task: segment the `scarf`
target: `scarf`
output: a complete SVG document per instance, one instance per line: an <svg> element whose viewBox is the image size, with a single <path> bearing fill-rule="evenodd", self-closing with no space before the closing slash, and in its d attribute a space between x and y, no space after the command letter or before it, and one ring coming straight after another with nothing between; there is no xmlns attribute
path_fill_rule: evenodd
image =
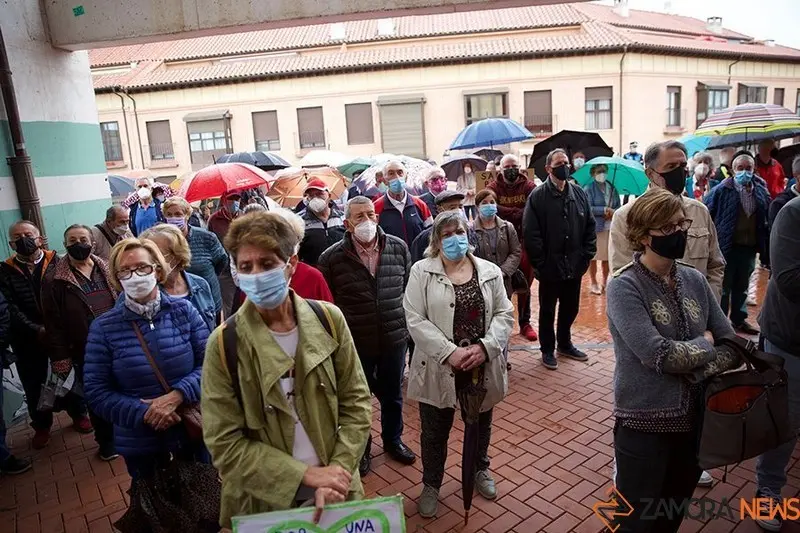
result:
<svg viewBox="0 0 800 533"><path fill-rule="evenodd" d="M154 299L148 302L141 304L126 296L124 302L127 308L134 313L150 321L153 319L160 309L161 305L161 294L158 290Z"/></svg>

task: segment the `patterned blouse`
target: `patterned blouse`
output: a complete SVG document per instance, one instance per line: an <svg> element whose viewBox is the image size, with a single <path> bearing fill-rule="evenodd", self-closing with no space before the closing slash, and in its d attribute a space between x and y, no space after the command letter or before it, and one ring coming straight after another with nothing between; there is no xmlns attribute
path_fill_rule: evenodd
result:
<svg viewBox="0 0 800 533"><path fill-rule="evenodd" d="M454 285L455 297L455 304L453 324L453 339L455 344L460 345L462 340L468 341L472 345L485 335L485 305L478 280L477 270L473 268L472 278L466 283L459 285Z"/></svg>

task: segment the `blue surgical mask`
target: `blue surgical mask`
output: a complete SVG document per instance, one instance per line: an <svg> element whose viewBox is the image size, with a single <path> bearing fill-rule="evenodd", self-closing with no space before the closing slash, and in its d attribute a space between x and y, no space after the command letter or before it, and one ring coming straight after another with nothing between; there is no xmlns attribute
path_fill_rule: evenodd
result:
<svg viewBox="0 0 800 533"><path fill-rule="evenodd" d="M487 219L491 218L495 216L497 212L497 204L484 204L479 206L479 212L482 217Z"/></svg>
<svg viewBox="0 0 800 533"><path fill-rule="evenodd" d="M442 252L446 258L452 261L457 261L465 257L469 247L468 239L466 235L452 235L442 240Z"/></svg>
<svg viewBox="0 0 800 533"><path fill-rule="evenodd" d="M378 189L381 193L385 193L388 189L388 187L385 183L381 182L382 183L379 183L377 187Z"/></svg>
<svg viewBox="0 0 800 533"><path fill-rule="evenodd" d="M393 193L398 194L404 191L405 187L405 180L402 178L396 178L389 183L389 190Z"/></svg>
<svg viewBox="0 0 800 533"><path fill-rule="evenodd" d="M744 185L750 184L753 180L754 175L752 171L740 171L735 173L735 179L739 184Z"/></svg>
<svg viewBox="0 0 800 533"><path fill-rule="evenodd" d="M285 271L288 265L284 265L270 270L253 274L249 274L237 273L238 277L239 287L252 302L258 307L262 309L272 310L281 305L287 297L289 290L289 285L285 275Z"/></svg>

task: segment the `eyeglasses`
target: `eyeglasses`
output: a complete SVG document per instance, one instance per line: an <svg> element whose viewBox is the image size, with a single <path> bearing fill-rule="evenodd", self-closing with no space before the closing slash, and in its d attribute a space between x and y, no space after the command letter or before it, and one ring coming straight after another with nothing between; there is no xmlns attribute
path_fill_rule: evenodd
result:
<svg viewBox="0 0 800 533"><path fill-rule="evenodd" d="M156 265L149 264L147 265L143 265L133 269L120 270L117 274L117 278L120 280L126 280L131 278L134 272L135 272L137 276L142 277L146 276L150 274L154 271Z"/></svg>
<svg viewBox="0 0 800 533"><path fill-rule="evenodd" d="M678 231L687 231L692 226L693 220L689 219L685 219L675 224L669 224L657 229L664 235L670 235Z"/></svg>

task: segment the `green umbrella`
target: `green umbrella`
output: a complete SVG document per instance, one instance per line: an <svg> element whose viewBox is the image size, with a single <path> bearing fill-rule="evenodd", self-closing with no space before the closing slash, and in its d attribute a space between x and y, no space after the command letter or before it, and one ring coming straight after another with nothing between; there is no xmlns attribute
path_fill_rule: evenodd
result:
<svg viewBox="0 0 800 533"><path fill-rule="evenodd" d="M588 186L593 180L590 171L593 166L602 164L608 167L606 180L622 195L629 194L640 196L646 191L649 181L642 166L637 162L617 157L608 157L602 156L591 159L581 168L571 176L580 186Z"/></svg>
<svg viewBox="0 0 800 533"><path fill-rule="evenodd" d="M337 170L351 180L354 173L362 172L375 164L375 160L371 158L359 157L349 162L337 167Z"/></svg>

